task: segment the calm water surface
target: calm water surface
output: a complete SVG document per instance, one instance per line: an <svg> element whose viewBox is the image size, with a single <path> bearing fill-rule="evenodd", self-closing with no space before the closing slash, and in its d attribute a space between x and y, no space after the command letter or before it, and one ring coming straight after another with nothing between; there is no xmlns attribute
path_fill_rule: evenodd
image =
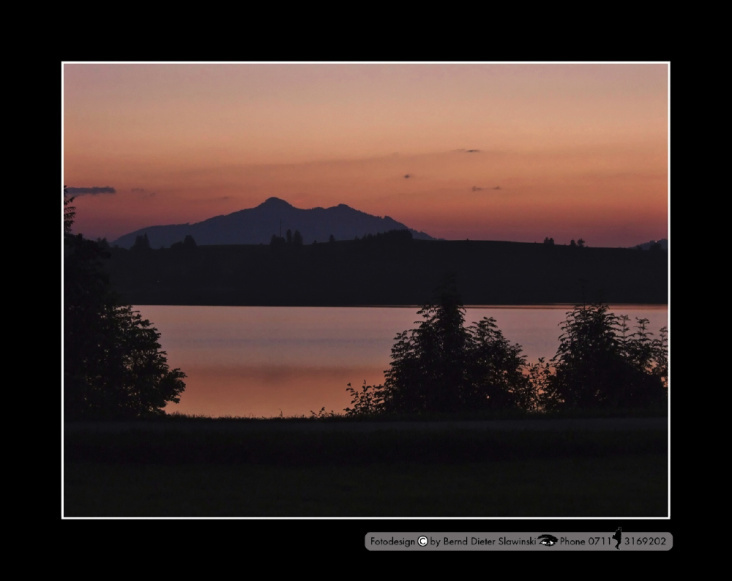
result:
<svg viewBox="0 0 732 581"><path fill-rule="evenodd" d="M339 412L351 404L346 389L348 382L355 386L384 383L383 371L389 368L391 349L396 333L418 326L418 307L217 307L185 306L135 306L161 332L160 341L171 368L178 367L188 375L180 403L167 406L168 411L216 417L227 416L260 417L309 415L323 408ZM521 345L530 362L542 357L551 358L556 352L561 323L571 306L486 307L466 308L466 325L493 316L507 340ZM666 306L625 306L611 307L615 314L650 319L649 329L656 337L661 327L668 325L668 311Z"/></svg>

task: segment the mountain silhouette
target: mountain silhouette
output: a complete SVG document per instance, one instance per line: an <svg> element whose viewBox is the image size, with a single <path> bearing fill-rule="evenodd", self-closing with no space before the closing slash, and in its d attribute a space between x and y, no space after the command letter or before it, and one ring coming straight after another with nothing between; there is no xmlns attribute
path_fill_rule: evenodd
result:
<svg viewBox="0 0 732 581"><path fill-rule="evenodd" d="M642 244L637 245L633 248L636 248L644 250L648 250L656 246L664 251L668 250L668 239L661 239L657 241L653 240Z"/></svg>
<svg viewBox="0 0 732 581"><path fill-rule="evenodd" d="M147 227L128 233L115 240L112 244L124 248L130 248L138 237L146 234L152 248L169 247L176 242L180 242L188 235L192 235L198 245L269 244L273 235L284 236L288 230L301 232L303 243L327 242L332 235L336 240L348 240L395 230L409 230L415 239L433 240L428 234L411 229L387 216L383 217L374 216L354 209L344 204L328 208L299 209L279 198L271 197L255 208L241 210L227 215L217 216L194 224L160 225Z"/></svg>

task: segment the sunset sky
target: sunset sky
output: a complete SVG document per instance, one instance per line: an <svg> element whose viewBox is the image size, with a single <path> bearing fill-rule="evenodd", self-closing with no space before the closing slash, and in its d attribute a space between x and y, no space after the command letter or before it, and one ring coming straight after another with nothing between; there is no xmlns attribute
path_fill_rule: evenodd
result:
<svg viewBox="0 0 732 581"><path fill-rule="evenodd" d="M669 197L669 63L63 63L63 183L77 190L75 233L111 240L145 226L194 222L256 206L274 195L299 208L328 207L343 203L372 215L387 216L438 238L540 242L548 235L561 245L582 237L589 246L627 246L668 237Z"/></svg>

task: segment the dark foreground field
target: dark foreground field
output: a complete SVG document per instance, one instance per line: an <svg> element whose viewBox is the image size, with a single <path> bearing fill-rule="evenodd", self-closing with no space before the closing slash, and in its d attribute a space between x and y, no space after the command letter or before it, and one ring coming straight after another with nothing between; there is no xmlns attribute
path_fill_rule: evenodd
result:
<svg viewBox="0 0 732 581"><path fill-rule="evenodd" d="M301 420L203 420L100 424L66 424L64 441L64 517L666 517L668 512L668 438L666 418L605 419L586 419L447 422L361 422Z"/></svg>

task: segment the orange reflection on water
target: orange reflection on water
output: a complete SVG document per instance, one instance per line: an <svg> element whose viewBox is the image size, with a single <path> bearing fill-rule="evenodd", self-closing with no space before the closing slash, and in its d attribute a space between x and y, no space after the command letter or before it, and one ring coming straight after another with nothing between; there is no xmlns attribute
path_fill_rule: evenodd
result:
<svg viewBox="0 0 732 581"><path fill-rule="evenodd" d="M355 307L351 308L142 306L137 308L161 333L160 341L171 368L179 368L187 375L180 403L168 405L165 411L216 417L307 417L320 411L340 413L351 404L348 383L358 390L364 381L370 385L382 384L391 360L391 349L396 334L418 325L417 307ZM562 322L571 305L543 305L537 306L503 307L486 306L466 308L465 324L470 325L485 317L494 317L499 328L510 343L519 343L529 364L543 357L548 360L556 353ZM625 305L610 308L617 314L628 314L632 325L636 318L643 317L650 319L649 330L657 336L661 327L669 324L667 307Z"/></svg>
<svg viewBox="0 0 732 581"><path fill-rule="evenodd" d="M186 368L186 389L179 404L171 404L165 408L167 412L216 417L234 416L239 417L287 417L308 416L324 407L326 412L342 413L350 404L350 396L346 391L348 382L357 388L365 380L369 383L383 383L383 374L374 373L374 368L358 367L303 367L263 366L259 365L233 368L201 367Z"/></svg>

